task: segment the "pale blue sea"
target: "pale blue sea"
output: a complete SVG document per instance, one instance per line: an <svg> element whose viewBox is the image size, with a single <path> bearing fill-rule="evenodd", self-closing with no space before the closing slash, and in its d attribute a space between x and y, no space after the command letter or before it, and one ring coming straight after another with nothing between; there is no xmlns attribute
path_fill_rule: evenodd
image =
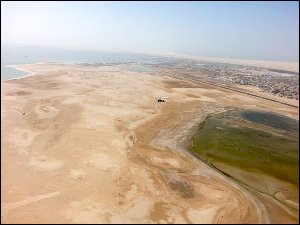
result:
<svg viewBox="0 0 300 225"><path fill-rule="evenodd" d="M124 64L126 67L126 69L138 71L144 71L151 68L146 68L143 64L161 63L166 62L170 59L169 58L161 57L139 54L119 52L91 51L81 51L51 48L23 47L1 47L1 80L6 80L26 75L26 72L19 71L13 68L7 67L9 65L24 64L44 62L69 63L109 63Z"/></svg>

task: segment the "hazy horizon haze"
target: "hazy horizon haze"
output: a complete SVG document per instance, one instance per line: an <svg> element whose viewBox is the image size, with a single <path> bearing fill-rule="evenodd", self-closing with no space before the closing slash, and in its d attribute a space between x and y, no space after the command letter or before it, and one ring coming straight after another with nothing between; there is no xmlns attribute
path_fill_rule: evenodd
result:
<svg viewBox="0 0 300 225"><path fill-rule="evenodd" d="M1 46L38 46L71 49L112 51L172 53L208 57L255 59L299 62L299 2L293 2L1 2Z"/></svg>

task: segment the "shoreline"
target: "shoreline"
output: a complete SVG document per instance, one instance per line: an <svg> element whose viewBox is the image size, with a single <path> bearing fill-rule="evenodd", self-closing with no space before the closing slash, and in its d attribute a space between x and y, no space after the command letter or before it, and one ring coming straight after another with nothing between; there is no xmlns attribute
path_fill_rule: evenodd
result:
<svg viewBox="0 0 300 225"><path fill-rule="evenodd" d="M33 73L33 72L19 68L18 69L17 65L8 65L5 67L13 68L17 70L22 72L26 72L28 74L19 77L7 79L8 80L1 80L3 81L7 81L20 79L36 75ZM24 65L26 64L21 64Z"/></svg>
<svg viewBox="0 0 300 225"><path fill-rule="evenodd" d="M249 192L244 186L232 179L227 176L224 176L224 173L220 171L215 169L202 160L196 153L187 147L178 148L174 145L171 150L178 154L185 155L189 160L192 164L196 164L205 171L202 175L206 173L213 174L217 177L224 182L229 184L234 189L239 191L250 201L256 206L259 213L259 223L269 223L270 221L268 214L265 210L263 204L255 197L254 197L253 193ZM193 143L192 141L193 134L195 134L195 129L192 128L185 134L191 145ZM158 149L164 149L165 146L157 144L151 142L151 146L152 146ZM198 174L199 168L195 167L194 169L191 169L190 174ZM144 145L136 147L140 151L142 147L146 148ZM196 133L199 128L199 124L197 122L196 126ZM154 121L145 121L146 125ZM207 117L202 120L201 124L204 123ZM222 114L226 112L217 113L217 114ZM141 131L136 131L137 134ZM155 139L160 138L156 137ZM210 116L212 115L208 115L208 117ZM136 128L139 129L140 127Z"/></svg>
<svg viewBox="0 0 300 225"><path fill-rule="evenodd" d="M5 80L1 80L4 81L16 80L18 79L27 78L32 76L36 76L37 75L36 73L31 71L32 70L24 69L24 66L28 66L41 65L45 64L46 65L52 64L59 65L75 65L76 63L57 62L36 62L38 63L21 64L3 65L6 67L13 68L17 70L22 72L26 72L27 73L26 75L14 78L7 79Z"/></svg>
<svg viewBox="0 0 300 225"><path fill-rule="evenodd" d="M226 111L218 113L209 114L196 126L198 127L195 131L191 131L192 137L186 139L191 143L185 146L186 154L190 155L190 156L195 158L202 162L209 167L212 168L219 173L227 177L231 180L236 184L244 191L251 192L247 194L253 194L252 191L256 191L255 195L261 194L269 197L277 204L281 207L285 208L290 214L297 215L299 212L299 202L298 205L298 209L296 202L290 204L297 206L292 206L287 204L289 200L283 201L269 194L261 191L255 187L245 183L247 181L242 181L230 174L229 174L221 169L216 167L214 164L203 160L196 152L192 150L194 145L194 140L197 136L205 124L207 119L211 117L219 116L223 116L227 113L233 111L242 111L238 108L235 109L227 109ZM228 165L224 163L225 166L233 167L241 172L245 172L251 174L260 174L270 178L270 180L278 180L280 184L281 182L290 185L297 185L288 181L282 180L278 178L273 175L267 173L259 170L249 171L245 170L241 168L232 166L233 165ZM256 128L251 128L254 129L260 129ZM181 151L180 149L176 151ZM223 162L218 162L221 163Z"/></svg>
<svg viewBox="0 0 300 225"><path fill-rule="evenodd" d="M247 174L247 177L245 176L243 181L236 177L237 172L231 174L219 168L215 165L214 161L210 162L202 159L200 155L198 155L196 151L193 150L194 146L194 140L199 134L200 130L204 127L207 120L211 117L215 117L217 118L222 117L229 112L242 112L244 109L237 108L227 109L227 110L223 112L209 114L204 118L202 122L199 123L197 130L193 134L192 138L189 139L191 144L188 146L186 146L186 150L191 156L196 158L211 168L212 168L221 174L227 177L239 185L245 190L250 192L255 191L255 195L265 195L269 197L277 204L281 207L285 208L290 214L297 215L299 212L299 201L298 203L288 199L283 200L271 195L270 193L266 193L260 190L259 191L259 187L255 187L255 185L250 185L249 182L251 183L251 176L256 176L254 174L261 175L263 180L268 179L272 182L277 181L278 185L282 183L286 184L288 186L292 186L299 189L296 183L292 183L291 181L283 180L273 175L263 171L255 169L251 170L247 170L218 160L215 162L218 164L224 164L224 168L229 167L227 168L232 168L239 171L238 173L243 174ZM247 125L248 128L261 131L261 128L254 127ZM263 132L273 133L273 131L271 130L266 131L264 127ZM268 111L262 110L261 112L270 112ZM295 118L295 119L299 121L299 118ZM243 126L242 124L238 126Z"/></svg>

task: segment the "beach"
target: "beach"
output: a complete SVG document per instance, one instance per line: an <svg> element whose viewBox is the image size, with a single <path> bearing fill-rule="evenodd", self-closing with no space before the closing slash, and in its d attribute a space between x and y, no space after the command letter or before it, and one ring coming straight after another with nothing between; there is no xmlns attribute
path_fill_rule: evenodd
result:
<svg viewBox="0 0 300 225"><path fill-rule="evenodd" d="M1 82L1 223L174 223L298 223L298 213L293 213L266 196L255 195L232 180L202 162L188 150L191 140L199 125L208 115L225 112L229 106L242 109L265 110L281 114L298 120L300 108L288 106L203 83L197 83L161 75L160 70L144 73L125 70L111 66L101 66L97 67L67 64L38 64L19 65L15 68L30 73L25 77ZM299 107L299 101L272 96L273 99L284 101ZM247 88L252 93L269 96L254 88ZM162 96L166 102L157 102Z"/></svg>

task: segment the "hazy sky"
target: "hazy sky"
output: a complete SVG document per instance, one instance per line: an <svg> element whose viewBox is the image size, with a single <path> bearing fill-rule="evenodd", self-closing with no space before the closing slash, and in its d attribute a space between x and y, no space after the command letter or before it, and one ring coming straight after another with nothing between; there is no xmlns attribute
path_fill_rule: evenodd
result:
<svg viewBox="0 0 300 225"><path fill-rule="evenodd" d="M136 2L5 2L1 1L1 45L49 46L84 49L98 49L120 51L170 52L211 57L243 58L291 61L299 61L299 2Z"/></svg>

